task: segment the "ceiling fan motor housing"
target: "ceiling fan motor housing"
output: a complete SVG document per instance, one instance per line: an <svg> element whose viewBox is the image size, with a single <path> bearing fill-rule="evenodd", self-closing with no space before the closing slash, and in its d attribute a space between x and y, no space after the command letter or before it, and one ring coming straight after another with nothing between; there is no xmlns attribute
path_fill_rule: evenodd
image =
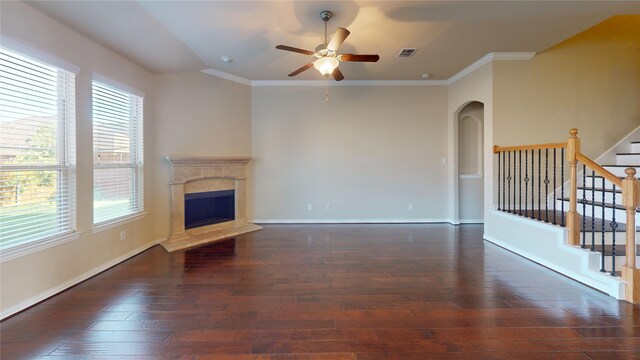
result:
<svg viewBox="0 0 640 360"><path fill-rule="evenodd" d="M326 10L325 10L320 13L321 19L325 22L326 22L332 17L332 13L330 11Z"/></svg>

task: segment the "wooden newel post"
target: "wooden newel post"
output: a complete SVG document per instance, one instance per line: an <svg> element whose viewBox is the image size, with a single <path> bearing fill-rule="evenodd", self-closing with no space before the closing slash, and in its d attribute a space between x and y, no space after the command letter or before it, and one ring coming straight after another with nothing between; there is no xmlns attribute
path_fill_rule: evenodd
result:
<svg viewBox="0 0 640 360"><path fill-rule="evenodd" d="M640 302L640 269L638 269L636 262L636 243L635 238L636 230L635 220L636 210L640 205L640 182L635 176L637 171L633 168L627 168L625 171L627 177L622 180L622 203L626 211L626 249L625 264L622 270L622 277L627 282L625 294L625 300L636 304Z"/></svg>
<svg viewBox="0 0 640 360"><path fill-rule="evenodd" d="M569 244L574 245L579 245L580 220L579 215L577 212L577 161L576 154L580 152L580 140L577 136L578 130L574 128L570 130L570 137L567 143L567 160L570 166L570 184L569 195L570 199L569 210L567 216L567 226L569 233Z"/></svg>

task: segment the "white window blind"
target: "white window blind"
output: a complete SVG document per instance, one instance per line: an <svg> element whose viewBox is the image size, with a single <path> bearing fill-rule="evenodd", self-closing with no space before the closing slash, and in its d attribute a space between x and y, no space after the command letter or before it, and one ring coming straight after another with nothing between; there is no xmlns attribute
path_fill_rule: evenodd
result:
<svg viewBox="0 0 640 360"><path fill-rule="evenodd" d="M75 231L75 74L43 63L0 47L0 248L7 248L14 245L54 238Z"/></svg>
<svg viewBox="0 0 640 360"><path fill-rule="evenodd" d="M143 98L115 88L100 82L93 81L92 87L93 147L94 175L94 224L113 221L130 216L143 211Z"/></svg>

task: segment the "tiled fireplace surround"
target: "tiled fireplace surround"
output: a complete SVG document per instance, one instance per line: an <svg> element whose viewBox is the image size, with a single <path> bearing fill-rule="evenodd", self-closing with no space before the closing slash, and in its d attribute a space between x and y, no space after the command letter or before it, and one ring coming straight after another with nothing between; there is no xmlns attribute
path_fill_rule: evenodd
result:
<svg viewBox="0 0 640 360"><path fill-rule="evenodd" d="M246 185L245 166L252 159L248 157L186 157L168 156L167 159L171 166L171 236L160 244L169 252L188 248L250 232L260 230L261 227L246 221ZM220 190L235 190L235 220L186 230L185 225L185 194Z"/></svg>

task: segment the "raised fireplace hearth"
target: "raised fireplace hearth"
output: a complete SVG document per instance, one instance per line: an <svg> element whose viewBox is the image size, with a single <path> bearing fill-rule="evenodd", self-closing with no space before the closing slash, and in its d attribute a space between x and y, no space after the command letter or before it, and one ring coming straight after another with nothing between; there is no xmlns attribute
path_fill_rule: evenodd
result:
<svg viewBox="0 0 640 360"><path fill-rule="evenodd" d="M167 159L171 166L171 236L160 244L168 251L172 251L184 249L220 240L261 229L261 227L247 221L246 217L245 190L246 186L245 167L251 158L245 157L182 157L168 156Z"/></svg>

